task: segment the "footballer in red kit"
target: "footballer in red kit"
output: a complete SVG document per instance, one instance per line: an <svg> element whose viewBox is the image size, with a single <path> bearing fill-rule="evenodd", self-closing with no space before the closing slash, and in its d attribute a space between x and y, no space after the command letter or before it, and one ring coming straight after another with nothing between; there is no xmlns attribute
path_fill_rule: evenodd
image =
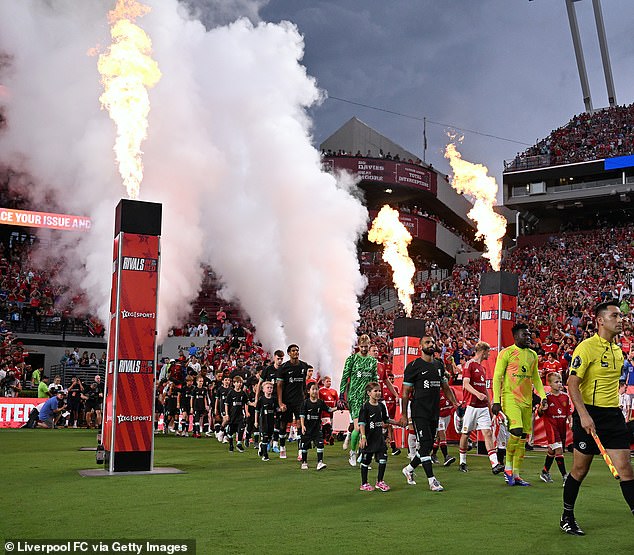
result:
<svg viewBox="0 0 634 555"><path fill-rule="evenodd" d="M469 434L475 430L479 430L482 434L487 451L493 474L498 474L504 470L504 466L499 461L493 439L491 418L487 385L486 370L482 363L490 357L490 345L483 341L476 343L474 357L464 365L463 374L463 395L467 405L463 420L460 443L460 457L459 470L464 473L468 472L467 459L468 442Z"/></svg>

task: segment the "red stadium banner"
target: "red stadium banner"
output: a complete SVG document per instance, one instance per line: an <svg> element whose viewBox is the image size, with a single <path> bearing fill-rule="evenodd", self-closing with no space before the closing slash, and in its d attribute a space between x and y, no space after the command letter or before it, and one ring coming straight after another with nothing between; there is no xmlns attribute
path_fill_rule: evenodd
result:
<svg viewBox="0 0 634 555"><path fill-rule="evenodd" d="M423 335L425 330L425 321L411 318L397 318L394 322L393 357L392 362L392 370L394 377L393 383L399 392L402 392L404 371L407 365L420 356L420 339ZM403 428L394 428L394 440L402 449L405 445L405 437ZM397 421L401 416L399 402L396 412Z"/></svg>
<svg viewBox="0 0 634 555"><path fill-rule="evenodd" d="M0 428L19 428L28 422L29 414L33 408L37 408L46 402L48 398L12 398L0 397Z"/></svg>
<svg viewBox="0 0 634 555"><path fill-rule="evenodd" d="M52 229L78 231L87 231L91 229L91 219L87 217L63 214L38 212L5 208L0 208L0 224Z"/></svg>
<svg viewBox="0 0 634 555"><path fill-rule="evenodd" d="M153 465L153 424L155 383L157 316L160 241L160 205L135 201L121 201L117 215L117 227L119 232L114 243L110 328L108 347L108 366L106 392L106 408L103 429L103 445L106 452L110 472L151 470ZM147 230L151 233L134 233L125 230ZM152 220L159 217L158 225Z"/></svg>
<svg viewBox="0 0 634 555"><path fill-rule="evenodd" d="M345 170L352 172L362 180L375 182L386 185L404 186L427 191L435 195L437 191L437 177L434 171L424 167L405 162L382 159L347 157L328 157L323 159L322 166L326 171Z"/></svg>
<svg viewBox="0 0 634 555"><path fill-rule="evenodd" d="M418 239L423 240L435 245L436 243L436 223L432 220L425 217L407 213L399 212L399 220L408 230L414 239ZM378 214L378 210L369 210L370 220L370 225L371 227L371 222Z"/></svg>

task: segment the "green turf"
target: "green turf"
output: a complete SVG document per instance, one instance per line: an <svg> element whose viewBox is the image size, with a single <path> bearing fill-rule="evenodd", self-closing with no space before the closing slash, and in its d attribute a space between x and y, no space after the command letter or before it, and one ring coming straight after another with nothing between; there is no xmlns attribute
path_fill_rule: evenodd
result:
<svg viewBox="0 0 634 555"><path fill-rule="evenodd" d="M390 458L385 480L394 488L389 492L359 492L359 468L350 468L340 443L326 449L327 470L315 472L315 450L309 452L310 471L300 471L296 459L296 444L289 445L289 458L284 461L273 455L269 463L262 462L253 451L231 454L214 439L156 437L155 466L174 466L187 472L181 475L81 478L77 470L96 467L93 452L80 452L78 447L95 445L95 433L84 430L4 430L0 432L0 460L4 481L0 505L0 536L30 538L196 538L198 554L227 553L453 553L556 554L609 552L616 554L632 550L632 519L617 484L600 458L595 463L582 489L576 512L587 537L570 537L558 531L562 491L560 478L553 484L543 484L537 477L544 456L534 451L526 458L524 477L533 481L533 488L507 487L501 477L492 476L486 457L469 456L470 474L459 473L457 466L437 468L436 474L446 490L440 494L429 491L421 468L416 486L408 486L400 472L406 461L404 454ZM370 473L372 484L376 476L376 463ZM553 476L559 473L553 464Z"/></svg>

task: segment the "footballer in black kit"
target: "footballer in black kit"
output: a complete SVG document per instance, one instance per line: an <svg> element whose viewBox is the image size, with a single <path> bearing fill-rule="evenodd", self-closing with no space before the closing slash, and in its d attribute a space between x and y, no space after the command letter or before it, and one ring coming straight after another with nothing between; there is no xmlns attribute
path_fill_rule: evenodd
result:
<svg viewBox="0 0 634 555"><path fill-rule="evenodd" d="M281 458L286 458L286 451L285 447L287 426L295 419L299 418L301 407L305 397L306 378L309 366L306 362L299 360L299 347L292 343L287 350L290 360L282 364L278 369L276 380L278 395L278 400L281 412L280 419L280 454Z"/></svg>
<svg viewBox="0 0 634 555"><path fill-rule="evenodd" d="M302 430L300 444L300 448L302 460L302 469L308 469L307 458L307 453L313 443L316 447L318 464L316 470L320 470L326 466L323 462L324 442L321 426L321 418L322 412L332 412L335 410L328 406L323 400L318 397L318 386L314 381L308 388L309 396L303 402L300 411L301 426Z"/></svg>
<svg viewBox="0 0 634 555"><path fill-rule="evenodd" d="M273 355L276 362L264 368L260 376L259 388L261 389L265 383L270 382L273 386L272 396L277 404L277 392L276 381L278 369L282 363L284 356L283 352L280 350L276 350ZM280 420L280 415L279 411L276 411L274 421L274 428L272 437L274 448L279 440ZM261 390L256 397L262 396Z"/></svg>
<svg viewBox="0 0 634 555"><path fill-rule="evenodd" d="M401 424L406 425L411 392L411 416L419 446L418 452L409 465L402 470L410 485L415 484L413 477L413 469L422 464L428 479L431 491L443 491L442 487L434 476L431 459L431 454L437 429L440 407L440 389L442 388L445 396L455 408L458 404L445 376L444 366L441 360L434 357L436 351L434 338L430 336L425 336L420 340L421 356L408 364L404 372L402 398L402 411Z"/></svg>

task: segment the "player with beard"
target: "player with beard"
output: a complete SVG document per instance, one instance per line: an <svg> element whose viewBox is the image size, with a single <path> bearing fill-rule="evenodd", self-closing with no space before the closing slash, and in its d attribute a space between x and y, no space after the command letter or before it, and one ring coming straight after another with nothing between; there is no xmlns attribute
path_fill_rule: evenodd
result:
<svg viewBox="0 0 634 555"><path fill-rule="evenodd" d="M407 417L411 393L411 416L419 446L416 456L412 460L402 471L409 485L415 485L414 476L414 470L418 465L422 465L428 479L430 490L440 492L444 489L434 475L431 458L431 453L438 423L439 415L440 389L444 391L446 397L455 408L458 404L446 378L444 366L441 360L435 358L435 338L425 334L420 340L421 356L408 364L404 372L402 398L402 408L401 425L405 427L408 423Z"/></svg>
<svg viewBox="0 0 634 555"><path fill-rule="evenodd" d="M299 346L295 344L290 344L287 349L290 360L282 364L278 369L276 380L278 402L281 413L280 418L280 458L284 459L287 457L286 448L287 427L295 419L299 419L302 404L305 397L305 393L306 379L309 365L299 358Z"/></svg>
<svg viewBox="0 0 634 555"><path fill-rule="evenodd" d="M339 398L347 402L354 429L350 438L350 451L349 462L350 466L356 466L358 443L359 445L360 432L358 421L359 412L366 399L366 385L371 382L378 382L377 361L369 352L371 344L369 336L365 334L359 337L358 344L359 352L351 355L345 361L341 382Z"/></svg>

